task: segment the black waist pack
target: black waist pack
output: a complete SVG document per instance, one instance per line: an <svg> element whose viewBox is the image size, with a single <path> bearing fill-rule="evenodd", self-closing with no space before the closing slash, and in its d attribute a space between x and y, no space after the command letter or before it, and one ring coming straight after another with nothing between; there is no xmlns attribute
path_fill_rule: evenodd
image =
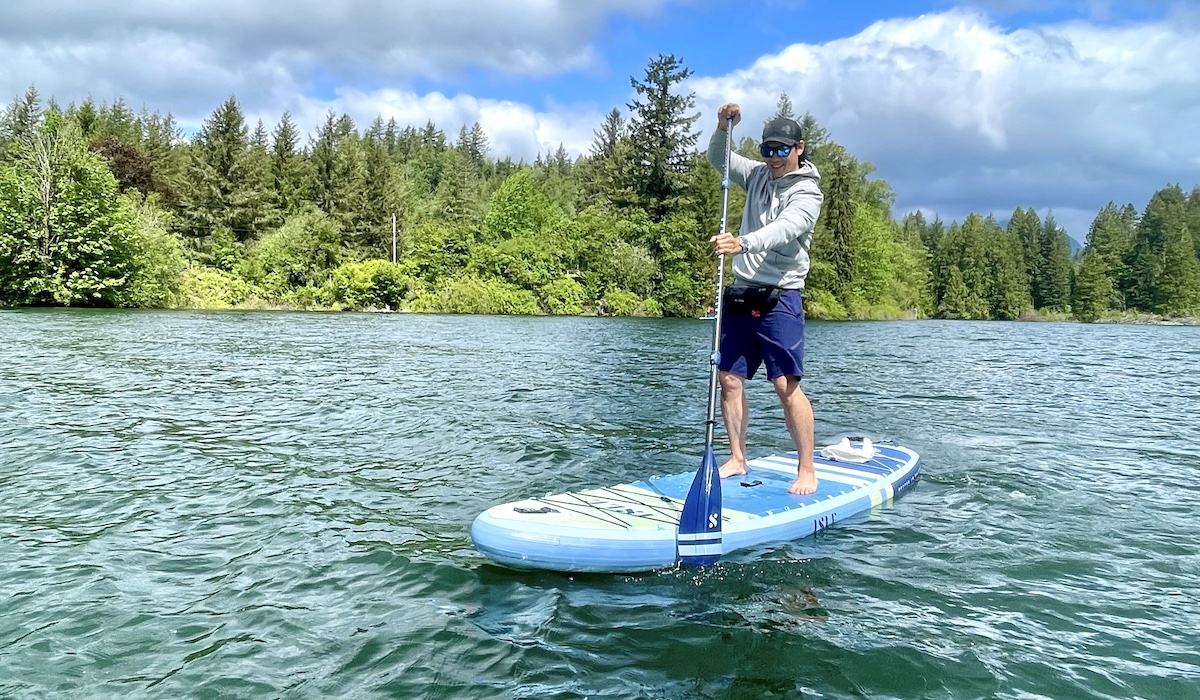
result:
<svg viewBox="0 0 1200 700"><path fill-rule="evenodd" d="M740 286L725 288L724 297L725 310L732 314L758 316L764 315L772 310L785 290L776 287L766 286Z"/></svg>

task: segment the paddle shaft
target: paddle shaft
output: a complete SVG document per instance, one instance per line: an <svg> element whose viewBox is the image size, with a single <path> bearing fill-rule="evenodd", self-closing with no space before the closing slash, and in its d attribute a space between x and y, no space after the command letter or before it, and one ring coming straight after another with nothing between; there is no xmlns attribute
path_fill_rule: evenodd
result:
<svg viewBox="0 0 1200 700"><path fill-rule="evenodd" d="M725 262L725 255L721 253L718 257L717 270L715 317L713 331L712 350L710 356L710 374L706 432L706 449L711 449L713 443L716 424L716 413L719 384L718 377L719 350L723 316L723 297ZM730 176L733 118L727 118L725 153L722 186L722 208L720 234L727 234L729 193L731 185Z"/></svg>

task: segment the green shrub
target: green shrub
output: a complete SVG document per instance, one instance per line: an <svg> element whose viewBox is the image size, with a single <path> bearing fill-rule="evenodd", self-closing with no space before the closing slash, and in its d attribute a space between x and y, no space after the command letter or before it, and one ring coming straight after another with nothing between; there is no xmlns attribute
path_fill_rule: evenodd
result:
<svg viewBox="0 0 1200 700"><path fill-rule="evenodd" d="M562 277L541 287L542 305L546 312L552 315L577 315L582 314L586 300L586 293L582 285L570 278Z"/></svg>
<svg viewBox="0 0 1200 700"><path fill-rule="evenodd" d="M642 317L661 317L663 314L663 309L660 303L656 300L652 298L647 298L641 303L635 311L634 315Z"/></svg>
<svg viewBox="0 0 1200 700"><path fill-rule="evenodd" d="M610 289L603 297L602 304L605 314L613 316L634 316L643 301L634 293L623 289Z"/></svg>
<svg viewBox="0 0 1200 700"><path fill-rule="evenodd" d="M609 290L605 295L601 303L605 315L614 316L641 317L659 317L663 315L662 307L657 300L652 298L642 299L635 294L627 290L614 288Z"/></svg>
<svg viewBox="0 0 1200 700"><path fill-rule="evenodd" d="M815 319L836 320L845 320L849 315L847 311L837 300L832 293L824 289L810 289L806 287L803 296L806 317Z"/></svg>
<svg viewBox="0 0 1200 700"><path fill-rule="evenodd" d="M335 270L326 287L329 301L341 307L355 309L378 308L398 309L407 297L420 287L419 280L405 273L402 266L385 260L375 259L362 262L345 262Z"/></svg>
<svg viewBox="0 0 1200 700"><path fill-rule="evenodd" d="M229 308L243 304L253 297L260 295L258 290L251 284L235 274L214 268L206 267L191 267L184 271L180 294L183 305L189 308L210 309L218 309Z"/></svg>
<svg viewBox="0 0 1200 700"><path fill-rule="evenodd" d="M294 215L287 220L282 227L269 233L253 246L239 269L246 279L258 285L275 298L285 298L294 287L320 287L329 277L330 271L338 267L343 258L342 231L338 222L318 212Z"/></svg>
<svg viewBox="0 0 1200 700"><path fill-rule="evenodd" d="M134 197L125 196L122 203L134 214L135 226L133 237L132 256L123 305L144 308L166 308L178 306L184 303L181 293L185 271L188 265L183 241L175 234L167 231L167 214L157 208L150 202L143 202Z"/></svg>
<svg viewBox="0 0 1200 700"><path fill-rule="evenodd" d="M460 277L450 281L435 292L427 291L417 293L406 305L407 310L430 313L536 315L540 312L537 300L532 292L498 280L486 280L473 277Z"/></svg>

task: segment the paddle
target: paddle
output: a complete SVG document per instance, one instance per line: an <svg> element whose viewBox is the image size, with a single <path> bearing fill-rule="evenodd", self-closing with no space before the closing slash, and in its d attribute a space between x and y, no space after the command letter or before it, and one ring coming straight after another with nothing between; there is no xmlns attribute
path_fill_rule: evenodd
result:
<svg viewBox="0 0 1200 700"><path fill-rule="evenodd" d="M685 566L705 566L718 562L722 552L722 501L720 477L713 450L718 382L719 347L723 312L722 296L724 283L724 254L720 254L717 262L716 309L711 354L705 452L683 505L677 533L677 550L680 563ZM726 233L730 182L729 178L733 121L731 116L727 121L724 169L722 183L722 203L721 234Z"/></svg>

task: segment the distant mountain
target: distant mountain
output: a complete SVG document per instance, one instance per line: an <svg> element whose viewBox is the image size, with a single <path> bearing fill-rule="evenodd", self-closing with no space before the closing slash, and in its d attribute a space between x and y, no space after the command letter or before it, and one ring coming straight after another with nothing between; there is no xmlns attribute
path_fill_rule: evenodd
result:
<svg viewBox="0 0 1200 700"><path fill-rule="evenodd" d="M1072 237L1068 235L1068 239L1070 247L1070 255L1073 257L1079 254L1083 250L1084 246Z"/></svg>

